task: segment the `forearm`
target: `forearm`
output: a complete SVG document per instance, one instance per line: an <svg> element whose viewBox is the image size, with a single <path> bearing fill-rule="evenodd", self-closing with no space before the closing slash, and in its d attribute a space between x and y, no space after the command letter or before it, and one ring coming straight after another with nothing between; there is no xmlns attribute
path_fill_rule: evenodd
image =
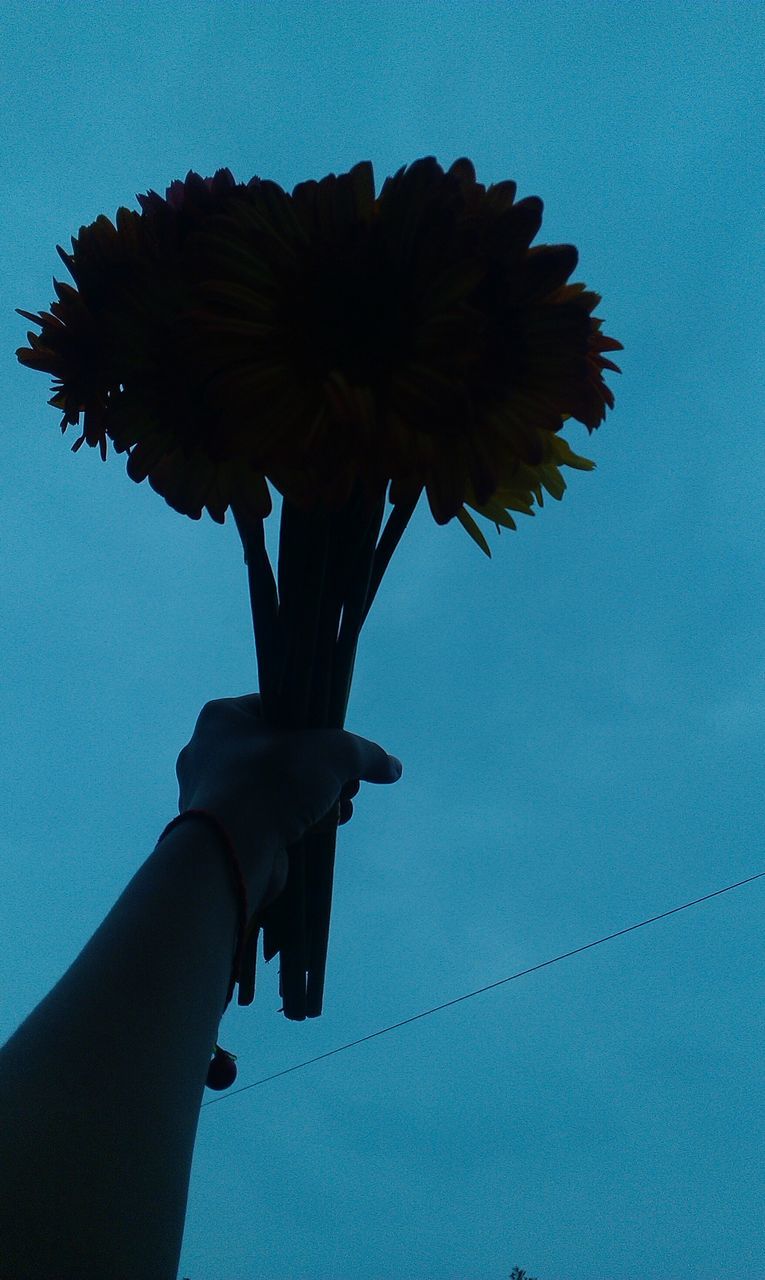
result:
<svg viewBox="0 0 765 1280"><path fill-rule="evenodd" d="M3 1280L104 1280L174 1280L179 1258L195 1134L207 1069L227 991L235 942L238 909L228 866L215 834L198 821L188 820L170 832L143 865L73 965L0 1051L0 1275Z"/></svg>

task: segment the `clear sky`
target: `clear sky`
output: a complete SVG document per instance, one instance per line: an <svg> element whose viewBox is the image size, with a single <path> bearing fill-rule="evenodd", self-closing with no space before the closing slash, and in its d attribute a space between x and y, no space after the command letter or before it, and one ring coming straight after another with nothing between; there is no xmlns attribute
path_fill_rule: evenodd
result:
<svg viewBox="0 0 765 1280"><path fill-rule="evenodd" d="M0 1033L7 1035L69 965L177 809L174 763L205 700L252 691L256 675L242 554L233 523L191 522L125 475L124 458L70 452L44 378L15 363L28 327L12 308L46 308L63 267L54 251L84 224L193 169L272 178L288 187L371 158L378 181L419 156L471 157L483 183L510 178L546 202L541 241L576 243L580 278L602 294L606 331L624 342L615 410L592 439L575 423L567 438L599 465L593 474L570 473L567 496L499 538L489 525L490 562L455 522L438 529L423 501L389 569L363 635L347 725L402 757L406 774L395 788L363 787L352 823L341 831L324 1017L295 1025L279 1016L275 965L263 971L256 1005L226 1013L220 1040L239 1055L240 1085L761 870L765 701L762 162L765 7L753 3L252 2L4 1L2 44L2 377L0 749ZM196 1280L504 1280L516 1263L541 1280L757 1280L765 1274L763 1215L763 880L335 1057L202 1110L180 1275Z"/></svg>

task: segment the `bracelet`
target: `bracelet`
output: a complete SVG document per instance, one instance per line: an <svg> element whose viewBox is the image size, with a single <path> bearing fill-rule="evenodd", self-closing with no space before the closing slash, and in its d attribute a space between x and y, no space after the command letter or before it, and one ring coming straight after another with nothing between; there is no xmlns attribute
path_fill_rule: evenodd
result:
<svg viewBox="0 0 765 1280"><path fill-rule="evenodd" d="M231 1001L236 983L238 981L244 948L248 914L247 893L243 873L232 842L228 833L218 818L210 812L202 809L189 809L176 816L165 828L157 841L158 845L170 831L186 818L193 817L201 818L209 823L220 837L227 855L230 868L233 874L238 906L238 918L237 941L231 978L224 1008L224 1012Z"/></svg>

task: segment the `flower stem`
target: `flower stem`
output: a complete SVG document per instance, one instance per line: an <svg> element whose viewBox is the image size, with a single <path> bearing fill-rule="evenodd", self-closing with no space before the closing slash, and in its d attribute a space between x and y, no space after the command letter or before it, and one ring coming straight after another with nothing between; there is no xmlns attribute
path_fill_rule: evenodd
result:
<svg viewBox="0 0 765 1280"><path fill-rule="evenodd" d="M367 613L367 601L374 570L375 548L383 517L385 498L383 494L371 513L367 514L365 524L361 526L358 549L343 605L342 619L335 657L334 674L330 711L331 723L339 727L344 727L359 635Z"/></svg>
<svg viewBox="0 0 765 1280"><path fill-rule="evenodd" d="M368 497L358 490L339 512L307 511L283 499L278 556L278 590L265 548L262 520L254 530L237 521L245 546L261 689L267 721L278 728L344 727L359 635L384 572L417 503L396 504L380 537L386 490L370 505ZM337 825L326 820L290 848L286 889L249 931L239 984L239 1004L250 1004L254 994L255 957L261 924L265 960L280 952L280 992L285 1016L294 1021L319 1016L322 1006L331 910Z"/></svg>
<svg viewBox="0 0 765 1280"><path fill-rule="evenodd" d="M384 492L371 510L362 500L352 501L338 517L334 527L332 580L337 586L336 598L342 600L342 622L337 635L338 613L333 611L336 638L333 642L331 660L325 665L331 681L324 723L341 729L344 725L358 639L372 568L375 544L380 531L385 499ZM336 824L332 830L308 832L304 839L308 852L306 867L309 884L308 911L309 937L309 960L306 997L306 1013L308 1017L318 1017L322 1011L331 911L337 829Z"/></svg>
<svg viewBox="0 0 765 1280"><path fill-rule="evenodd" d="M315 683L323 677L316 665L316 652L320 644L320 631L324 588L328 577L330 542L330 521L321 513L307 513L294 506L285 498L283 502L279 544L278 578L280 603L279 618L286 641L286 656L281 678L278 700L279 727L301 729L315 726L312 714Z"/></svg>
<svg viewBox="0 0 765 1280"><path fill-rule="evenodd" d="M250 521L232 507L235 522L243 545L247 573L258 669L258 684L265 720L272 724L277 722L277 706L276 701L284 657L283 641L279 619L277 587L265 544L263 519ZM238 978L238 1004L249 1005L254 1000L258 945L262 921L255 916L248 924Z"/></svg>
<svg viewBox="0 0 765 1280"><path fill-rule="evenodd" d="M395 504L386 524L375 552L371 577L364 607L361 625L365 621L386 569L416 507L420 495L419 493L409 501Z"/></svg>
<svg viewBox="0 0 765 1280"><path fill-rule="evenodd" d="M321 725L322 686L331 678L318 658L326 648L325 633L331 622L326 603L333 589L330 561L331 525L325 514L305 512L283 499L278 564L281 624L286 638L286 654L277 702L280 727L299 729ZM290 847L287 885L269 917L269 951L276 945L280 953L280 988L285 1016L296 1021L306 1017L306 977L309 967L308 910L305 842L301 840Z"/></svg>
<svg viewBox="0 0 765 1280"><path fill-rule="evenodd" d="M265 545L263 519L249 523L234 510L234 517L243 546L248 575L249 591L257 657L259 689L266 719L272 722L276 714L274 702L279 682L279 673L283 658L276 583Z"/></svg>

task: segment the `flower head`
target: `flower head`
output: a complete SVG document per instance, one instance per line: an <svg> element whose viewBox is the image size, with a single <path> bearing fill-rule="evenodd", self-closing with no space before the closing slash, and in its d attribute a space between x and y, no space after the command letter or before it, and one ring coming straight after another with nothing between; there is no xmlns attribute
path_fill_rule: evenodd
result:
<svg viewBox="0 0 765 1280"><path fill-rule="evenodd" d="M559 432L569 416L595 430L614 401L603 372L617 368L605 354L619 348L592 315L601 298L570 279L578 259L573 246L531 246L541 224L542 203L534 197L518 200L511 181L484 188L467 159L446 170L427 157L389 177L376 197L371 163L362 162L345 174L299 184L291 193L258 177L239 185L227 169L206 180L192 173L165 193L139 197L141 213L119 210L115 227L103 217L80 232L70 255L60 251L78 287L58 284L51 312L29 317L42 328L18 358L57 378L53 404L63 411L62 430L84 418L79 441L127 452L131 478L148 480L177 509L198 518L204 508L221 522L228 504L263 515L271 508L265 477L298 506L341 507L360 484L372 500L390 486L391 502L412 502L425 488L434 518L441 524L455 517L487 548L466 506L507 527L514 527L511 511L531 512L543 489L559 497L565 487L560 468L593 466L572 452Z"/></svg>

